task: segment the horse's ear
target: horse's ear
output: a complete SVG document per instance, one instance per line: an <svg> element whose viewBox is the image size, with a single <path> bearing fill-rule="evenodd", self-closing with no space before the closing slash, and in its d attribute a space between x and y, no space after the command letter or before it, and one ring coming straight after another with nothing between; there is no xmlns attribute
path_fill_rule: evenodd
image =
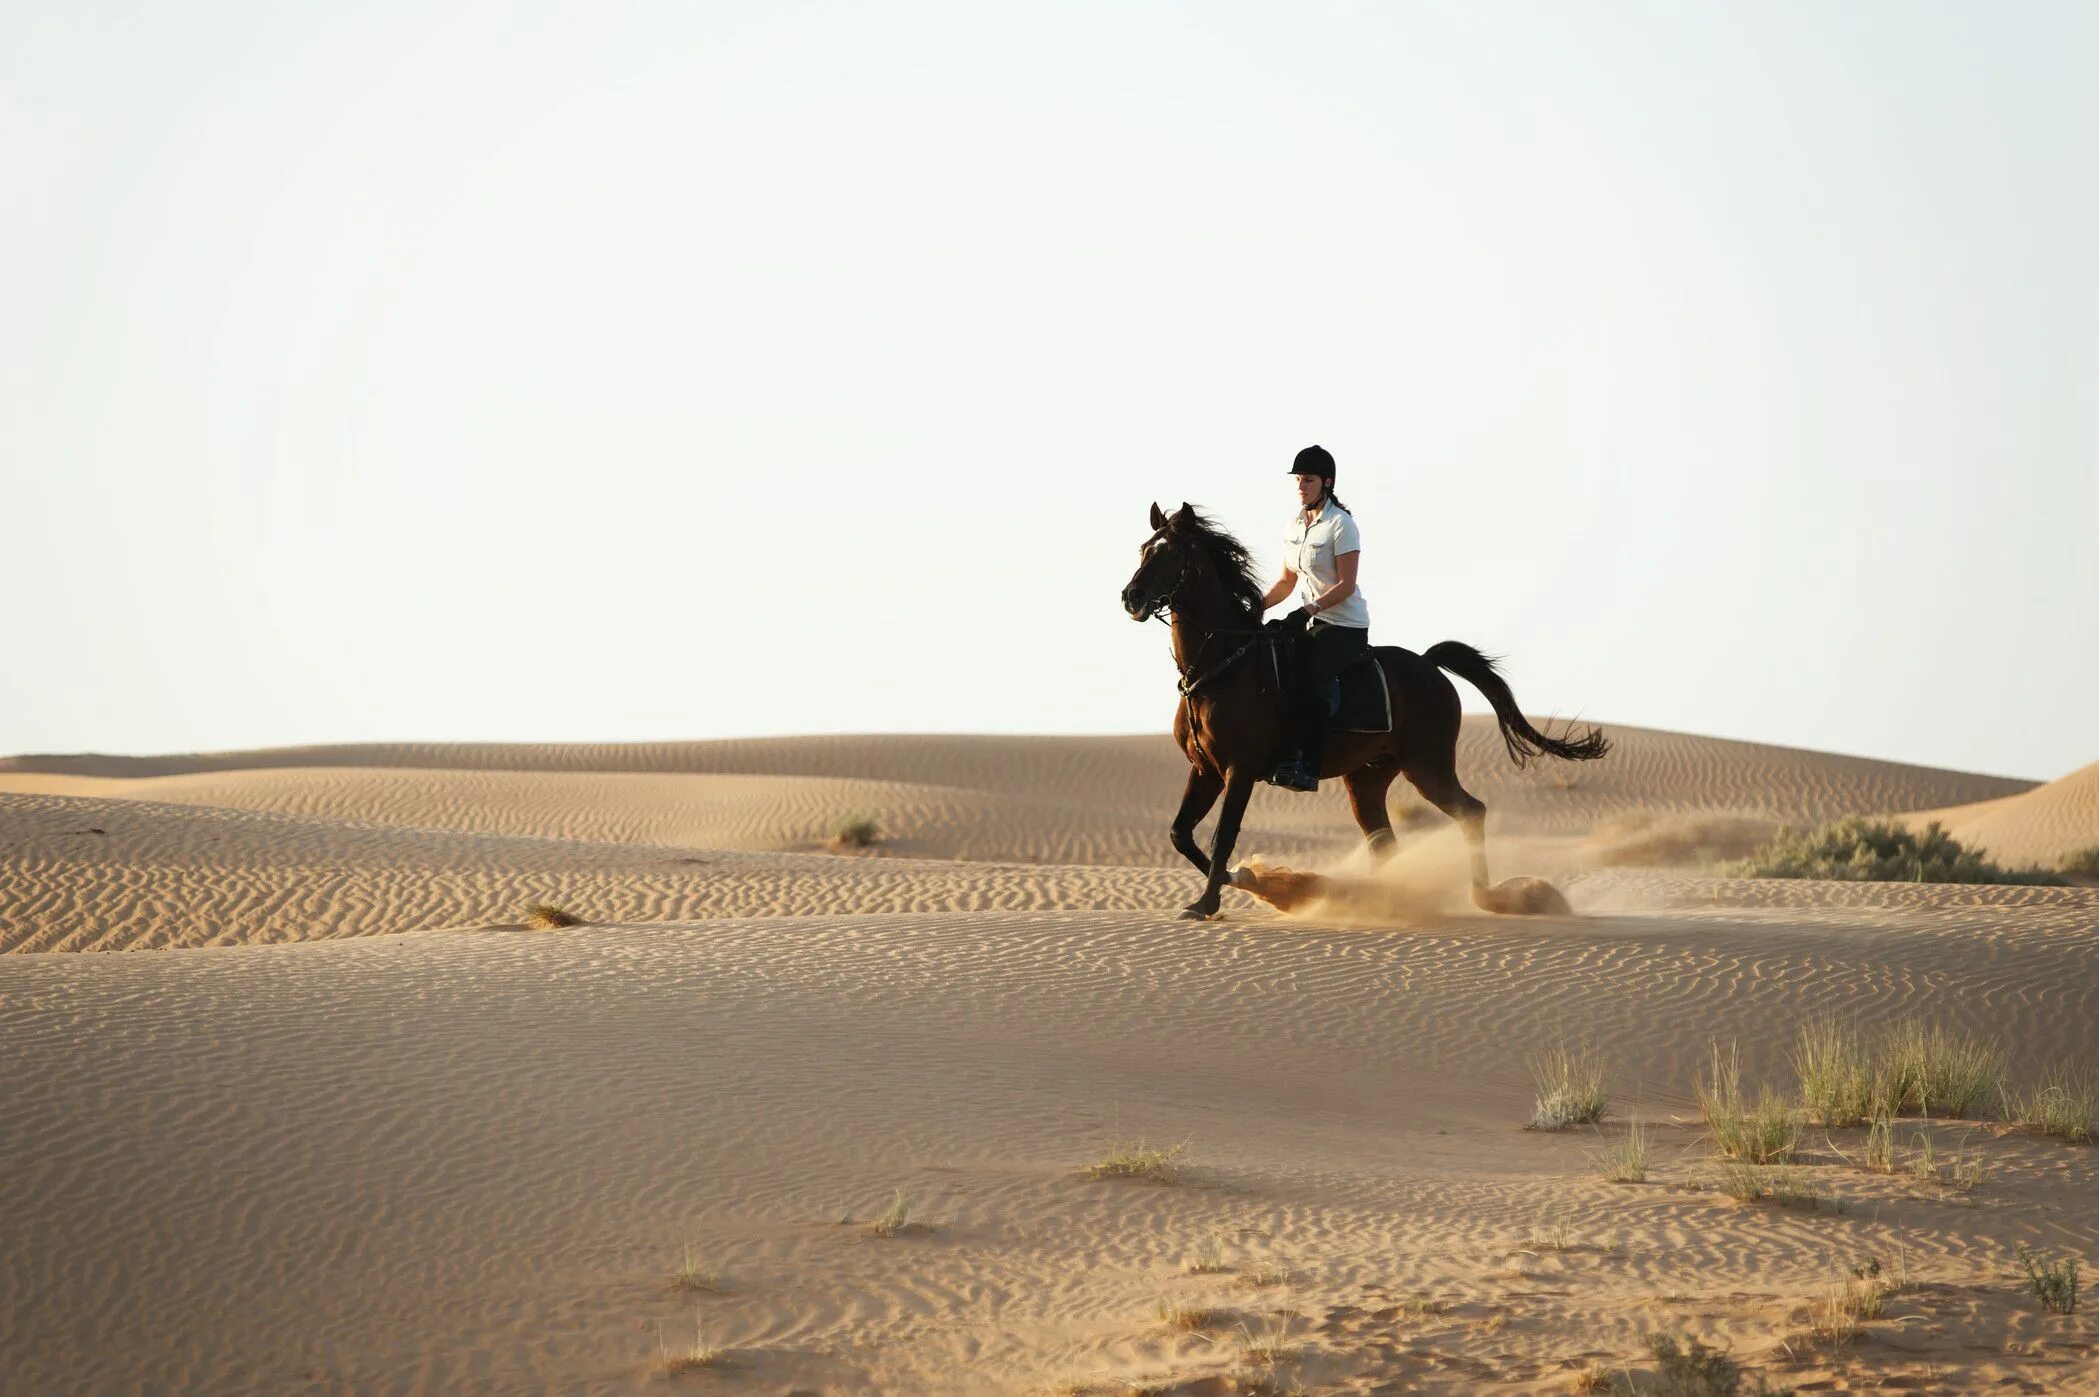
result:
<svg viewBox="0 0 2099 1397"><path fill-rule="evenodd" d="M1186 521L1194 520L1194 510L1190 503L1183 501L1181 506L1175 517L1177 520Z"/></svg>
<svg viewBox="0 0 2099 1397"><path fill-rule="evenodd" d="M1157 503L1153 502L1150 508L1150 522L1155 532L1166 527L1167 520Z"/></svg>

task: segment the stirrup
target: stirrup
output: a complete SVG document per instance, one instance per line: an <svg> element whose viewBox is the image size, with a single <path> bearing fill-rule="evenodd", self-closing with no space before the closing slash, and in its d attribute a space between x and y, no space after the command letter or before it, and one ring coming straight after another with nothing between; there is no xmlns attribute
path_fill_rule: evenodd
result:
<svg viewBox="0 0 2099 1397"><path fill-rule="evenodd" d="M1319 783L1317 777L1308 770L1301 757L1281 763L1268 779L1270 783L1281 788L1303 792L1316 792Z"/></svg>

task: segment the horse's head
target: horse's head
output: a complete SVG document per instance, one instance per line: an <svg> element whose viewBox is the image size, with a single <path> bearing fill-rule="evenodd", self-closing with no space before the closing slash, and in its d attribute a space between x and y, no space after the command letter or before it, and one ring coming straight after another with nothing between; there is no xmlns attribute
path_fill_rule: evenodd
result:
<svg viewBox="0 0 2099 1397"><path fill-rule="evenodd" d="M1187 526L1195 520L1194 510L1186 503L1170 518L1153 502L1149 517L1153 532L1140 548L1140 563L1120 595L1124 609L1135 621L1147 621L1169 607L1174 601L1195 559L1196 543Z"/></svg>

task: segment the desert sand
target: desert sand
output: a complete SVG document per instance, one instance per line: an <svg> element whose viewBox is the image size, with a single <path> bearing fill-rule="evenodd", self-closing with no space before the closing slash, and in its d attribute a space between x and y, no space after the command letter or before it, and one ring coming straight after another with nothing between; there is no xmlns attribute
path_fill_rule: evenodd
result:
<svg viewBox="0 0 2099 1397"><path fill-rule="evenodd" d="M1691 1091L1713 1041L1738 1043L1750 1081L1784 1086L1795 1031L1819 1013L1871 1028L1907 1017L2001 1038L2015 1079L2099 1060L2099 890L1726 880L1664 865L1698 842L1847 814L1929 812L2015 862L2099 843L2099 766L2044 784L1620 727L1617 753L1594 766L1511 769L1486 725L1468 719L1459 772L1488 805L1495 874L1550 876L1575 915L1492 918L1466 906L1453 835L1432 811L1410 819L1397 857L1371 867L1338 792L1256 794L1239 853L1331 873L1357 895L1286 915L1233 890L1219 922L1173 920L1200 885L1164 839L1185 767L1168 738L844 737L644 745L320 747L160 758L40 757L0 760L0 961L0 1390L23 1391L950 1393L1568 1391L1584 1376L1641 1370L1648 1333L1699 1337L1781 1387L2099 1392L2099 1325L2039 1308L2012 1274L2016 1247L2099 1261L2095 1151L1983 1121L1905 1121L1900 1144L1987 1163L1972 1191L1854 1168L1864 1131L1811 1129L1804 1168L1837 1210L1740 1203L1717 1192ZM1599 1130L1530 1131L1533 1057L1563 1041L1589 1044L1611 1068L1611 1108ZM1872 1257L1910 1279L1856 1339L1815 1340L1812 1303ZM1086 1176L1114 1141L1186 1146L1174 1182ZM1649 1181L1605 1183L1591 1160L1637 1117L1656 1133ZM839 821L860 814L885 831L874 849L833 848ZM534 901L567 908L583 925L532 931L521 914ZM910 1220L886 1237L870 1225L902 1191ZM718 1359L667 1373L698 1332ZM1245 1340L1274 1334L1292 1351L1264 1365ZM1212 1312L1193 1330L1160 1321L1171 1305ZM689 1253L708 1286L678 1286Z"/></svg>

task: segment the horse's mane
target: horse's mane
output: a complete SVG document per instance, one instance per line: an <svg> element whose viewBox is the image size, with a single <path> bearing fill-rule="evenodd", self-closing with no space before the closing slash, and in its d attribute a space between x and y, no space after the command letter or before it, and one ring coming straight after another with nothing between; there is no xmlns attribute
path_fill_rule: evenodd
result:
<svg viewBox="0 0 2099 1397"><path fill-rule="evenodd" d="M1204 549L1231 604L1258 619L1266 589L1258 579L1253 560L1245 546L1213 520L1189 506L1183 516L1175 516L1175 529L1183 531Z"/></svg>

